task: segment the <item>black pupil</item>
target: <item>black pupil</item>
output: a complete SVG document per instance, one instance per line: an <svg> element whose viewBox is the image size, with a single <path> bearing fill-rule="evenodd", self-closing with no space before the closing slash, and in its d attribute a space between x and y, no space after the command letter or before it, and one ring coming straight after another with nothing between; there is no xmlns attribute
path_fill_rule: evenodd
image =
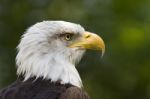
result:
<svg viewBox="0 0 150 99"><path fill-rule="evenodd" d="M66 37L68 38L66 39L70 39L70 35L68 33Z"/></svg>

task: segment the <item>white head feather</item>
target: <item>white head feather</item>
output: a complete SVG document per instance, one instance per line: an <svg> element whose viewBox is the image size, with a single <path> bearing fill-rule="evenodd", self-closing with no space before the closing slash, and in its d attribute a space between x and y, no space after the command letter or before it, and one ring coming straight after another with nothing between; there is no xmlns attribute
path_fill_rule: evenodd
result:
<svg viewBox="0 0 150 99"><path fill-rule="evenodd" d="M25 79L23 80L27 80L31 77L35 77L37 78L42 77L45 79L51 79L52 82L61 81L62 84L67 84L67 83L71 84L75 86L82 87L82 82L78 73L78 72L75 67L75 64L80 61L81 58L85 50L76 48L69 48L66 46L67 42L66 42L61 39L57 37L57 35L65 32L66 33L82 34L85 31L84 28L77 24L61 21L43 21L32 26L28 29L22 37L21 41L17 48L18 49L18 53L16 58L17 70L17 74L20 75L24 75Z"/></svg>

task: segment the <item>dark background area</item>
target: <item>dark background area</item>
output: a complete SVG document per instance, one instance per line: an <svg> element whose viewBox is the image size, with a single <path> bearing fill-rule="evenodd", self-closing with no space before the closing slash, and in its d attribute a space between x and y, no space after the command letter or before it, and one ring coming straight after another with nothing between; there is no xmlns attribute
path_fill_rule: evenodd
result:
<svg viewBox="0 0 150 99"><path fill-rule="evenodd" d="M20 37L27 28L37 22L45 20L63 20L78 23L82 25L86 30L97 33L104 39L106 46L106 52L103 58L100 57L100 53L92 51L88 51L77 68L79 71L83 80L84 87L90 95L92 99L150 99L150 0L0 0L0 88L3 88L13 82L16 78L15 58L16 54L16 47L19 42Z"/></svg>

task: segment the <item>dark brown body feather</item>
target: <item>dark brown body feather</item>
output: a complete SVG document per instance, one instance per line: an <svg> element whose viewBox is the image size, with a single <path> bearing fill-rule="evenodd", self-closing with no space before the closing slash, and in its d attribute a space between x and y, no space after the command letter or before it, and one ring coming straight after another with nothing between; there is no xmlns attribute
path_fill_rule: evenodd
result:
<svg viewBox="0 0 150 99"><path fill-rule="evenodd" d="M63 85L57 82L58 83L53 83L49 80L44 80L41 78L40 78L36 80L34 79L36 78L32 78L27 81L23 82L23 80L22 78L18 78L13 84L4 89L0 92L0 99L90 99L88 95L81 89L77 87L73 86L69 84Z"/></svg>

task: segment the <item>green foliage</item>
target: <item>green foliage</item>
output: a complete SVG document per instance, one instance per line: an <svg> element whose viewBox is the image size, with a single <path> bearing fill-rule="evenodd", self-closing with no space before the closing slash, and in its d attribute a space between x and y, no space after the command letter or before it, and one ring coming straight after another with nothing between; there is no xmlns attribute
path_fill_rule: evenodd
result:
<svg viewBox="0 0 150 99"><path fill-rule="evenodd" d="M16 78L15 73L15 56L16 52L15 49L19 41L20 37L27 27L36 23L37 22L45 20L64 20L79 23L84 26L88 30L97 33L103 38L106 44L106 53L101 60L99 53L91 51L86 54L77 68L81 74L86 89L90 95L92 99L150 99L150 51L149 53L150 47L150 0L1 0L0 3L0 88L1 88L11 83Z"/></svg>

